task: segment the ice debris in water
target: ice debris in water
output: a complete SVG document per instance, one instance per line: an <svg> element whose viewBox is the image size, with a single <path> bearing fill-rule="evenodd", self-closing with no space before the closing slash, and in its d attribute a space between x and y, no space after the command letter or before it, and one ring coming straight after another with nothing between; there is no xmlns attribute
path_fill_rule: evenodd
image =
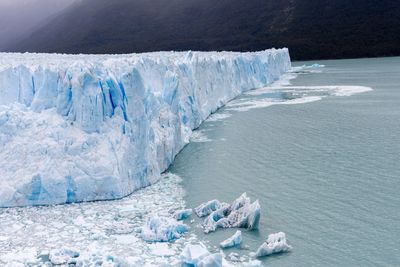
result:
<svg viewBox="0 0 400 267"><path fill-rule="evenodd" d="M221 203L217 200L212 200L202 204L195 208L195 212L199 217L203 217L208 215L214 211L215 211L221 207Z"/></svg>
<svg viewBox="0 0 400 267"><path fill-rule="evenodd" d="M287 252L291 250L292 248L291 246L287 244L286 235L282 232L278 232L280 233L270 234L265 242L259 247L254 256L257 257L262 257L267 256L273 254Z"/></svg>
<svg viewBox="0 0 400 267"><path fill-rule="evenodd" d="M48 266L49 262L53 266L72 266L83 267L94 266L113 267L126 266L126 263L117 259L117 258L111 255L99 253L95 251L90 252L86 251L81 252L75 249L71 249L66 247L63 247L59 249L53 249L49 252L45 251L39 255L40 263L36 264L39 266ZM13 263L9 266L14 266L15 263Z"/></svg>
<svg viewBox="0 0 400 267"><path fill-rule="evenodd" d="M196 213L201 217L210 214L204 221L203 225L205 233L213 232L219 228L230 228L234 227L241 228L246 228L250 230L257 229L259 222L261 213L261 209L258 200L252 203L246 193L244 193L231 204L221 203L217 200L214 200L201 205L196 209Z"/></svg>
<svg viewBox="0 0 400 267"><path fill-rule="evenodd" d="M180 238L188 231L188 227L184 224L179 222L174 219L166 217L160 217L156 216L149 219L147 223L142 229L141 236L143 240L150 242L170 242Z"/></svg>
<svg viewBox="0 0 400 267"><path fill-rule="evenodd" d="M261 261L257 260L250 260L250 261L243 264L243 267L261 267L263 266Z"/></svg>
<svg viewBox="0 0 400 267"><path fill-rule="evenodd" d="M158 266L162 265L175 266L180 254L187 242L195 243L197 239L194 233L186 234L175 243L159 243L147 242L142 239L140 229L146 224L147 220L155 215L162 217L172 217L170 211L181 210L185 209L184 190L181 184L181 178L167 172L159 182L136 192L125 198L117 200L104 202L88 202L70 205L46 206L23 208L0 209L0 266L8 266L12 267L23 266L51 266L49 258L50 251L67 247L81 254L76 261L86 267L97 266L95 262L103 262L103 266Z"/></svg>
<svg viewBox="0 0 400 267"><path fill-rule="evenodd" d="M65 264L69 264L76 261L76 257L77 259L80 255L81 254L77 251L69 248L64 248L60 249L54 249L50 251L49 255L49 259L52 264L58 265Z"/></svg>
<svg viewBox="0 0 400 267"><path fill-rule="evenodd" d="M238 230L234 235L220 243L220 246L223 248L228 248L240 245L242 241L242 235L240 230Z"/></svg>
<svg viewBox="0 0 400 267"><path fill-rule="evenodd" d="M180 258L182 262L183 266L198 267L218 267L222 266L223 257L221 253L211 254L203 244L187 244L180 255Z"/></svg>
<svg viewBox="0 0 400 267"><path fill-rule="evenodd" d="M319 63L315 63L310 66L313 68L321 68L325 67L325 65L317 64Z"/></svg>
<svg viewBox="0 0 400 267"><path fill-rule="evenodd" d="M180 210L176 211L173 215L174 218L178 220L184 220L188 218L192 213L193 212L192 209L183 209L185 210Z"/></svg>

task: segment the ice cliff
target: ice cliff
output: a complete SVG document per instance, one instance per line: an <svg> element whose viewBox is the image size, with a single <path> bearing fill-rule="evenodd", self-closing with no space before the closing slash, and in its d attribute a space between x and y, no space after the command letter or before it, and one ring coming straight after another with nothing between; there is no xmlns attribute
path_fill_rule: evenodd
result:
<svg viewBox="0 0 400 267"><path fill-rule="evenodd" d="M277 79L291 67L288 49L273 49L254 53L216 52L165 52L124 55L67 55L45 54L14 54L0 53L0 207L67 203L121 198L158 180L160 173L167 169L176 155L188 142L193 129L197 128L208 116L236 96L247 90L264 86Z"/></svg>

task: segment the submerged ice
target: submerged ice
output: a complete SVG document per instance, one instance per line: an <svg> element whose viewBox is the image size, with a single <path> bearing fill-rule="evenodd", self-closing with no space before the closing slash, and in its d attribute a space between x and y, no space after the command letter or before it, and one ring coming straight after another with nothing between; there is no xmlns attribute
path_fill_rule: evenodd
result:
<svg viewBox="0 0 400 267"><path fill-rule="evenodd" d="M197 128L208 116L233 98L245 91L270 84L291 68L290 59L287 49L248 53L235 53L167 52L125 55L75 55L21 54L0 54L0 171L2 175L0 179L0 207L66 203L121 198L158 180L161 174L171 163L176 155L189 140L193 129Z"/></svg>

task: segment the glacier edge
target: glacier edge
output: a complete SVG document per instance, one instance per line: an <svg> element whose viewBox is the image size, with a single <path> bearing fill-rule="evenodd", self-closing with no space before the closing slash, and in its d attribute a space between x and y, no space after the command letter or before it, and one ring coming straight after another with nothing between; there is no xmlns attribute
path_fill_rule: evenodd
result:
<svg viewBox="0 0 400 267"><path fill-rule="evenodd" d="M73 55L0 53L0 207L42 205L122 198L140 188L150 185L159 179L161 173L167 169L181 149L188 143L192 130L197 128L210 114L244 91L264 86L276 80L291 67L289 51L285 48L246 53L228 52L164 52L123 55Z"/></svg>

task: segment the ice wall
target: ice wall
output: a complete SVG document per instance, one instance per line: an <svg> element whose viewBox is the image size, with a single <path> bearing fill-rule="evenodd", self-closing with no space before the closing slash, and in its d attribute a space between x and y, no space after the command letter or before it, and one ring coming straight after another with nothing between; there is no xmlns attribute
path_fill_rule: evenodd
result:
<svg viewBox="0 0 400 267"><path fill-rule="evenodd" d="M178 152L188 143L192 130L196 128L212 113L236 96L247 90L264 86L277 79L291 67L288 49L273 49L254 53L214 52L166 52L124 55L66 55L44 54L12 54L0 53L0 207L53 204L121 198L138 189L154 183L169 166Z"/></svg>

